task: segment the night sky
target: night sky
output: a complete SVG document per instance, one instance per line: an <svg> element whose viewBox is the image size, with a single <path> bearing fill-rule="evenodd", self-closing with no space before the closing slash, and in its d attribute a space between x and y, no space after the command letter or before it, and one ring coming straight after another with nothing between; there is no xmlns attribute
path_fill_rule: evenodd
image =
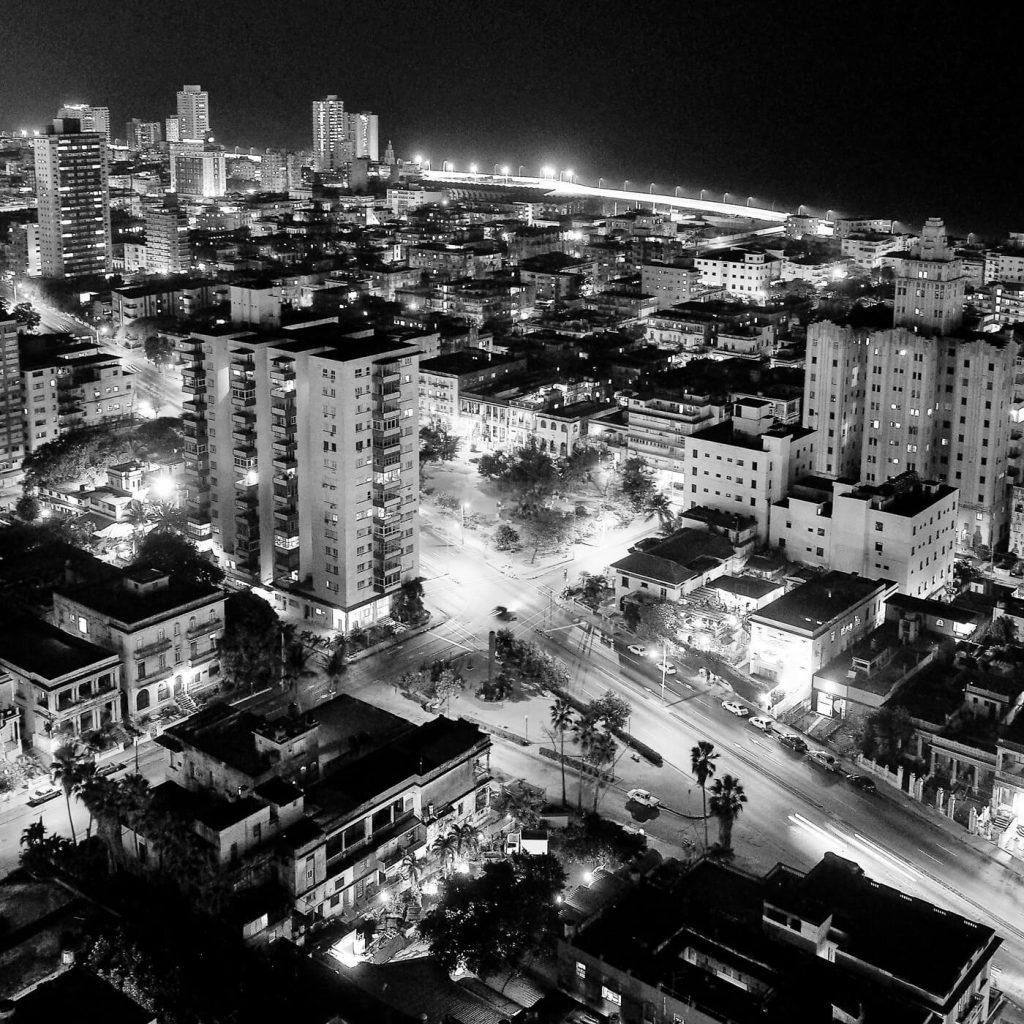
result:
<svg viewBox="0 0 1024 1024"><path fill-rule="evenodd" d="M953 228L1002 234L1024 228L1024 203L1018 163L1018 59L1011 10L942 2L691 2L654 2L444 0L356 2L349 0L0 0L0 130L44 125L64 100L110 106L113 134L122 137L126 118L162 119L174 112L176 90L187 81L210 91L211 122L219 142L309 148L311 99L337 92L351 109L371 109L380 115L382 147L392 137L398 155L468 163L571 167L585 177L719 190L794 207L799 203L918 222L928 215L942 215Z"/></svg>

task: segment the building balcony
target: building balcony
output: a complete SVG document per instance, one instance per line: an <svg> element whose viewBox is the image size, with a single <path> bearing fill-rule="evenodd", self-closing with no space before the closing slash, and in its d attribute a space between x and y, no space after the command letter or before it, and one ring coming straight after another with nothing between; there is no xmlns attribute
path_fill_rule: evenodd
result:
<svg viewBox="0 0 1024 1024"><path fill-rule="evenodd" d="M275 454L273 461L273 468L281 473L289 473L294 471L297 467L297 460L293 454Z"/></svg>
<svg viewBox="0 0 1024 1024"><path fill-rule="evenodd" d="M254 407L256 403L256 392L254 388L250 389L237 388L233 387L231 391L231 403L234 408L247 408Z"/></svg>
<svg viewBox="0 0 1024 1024"><path fill-rule="evenodd" d="M375 520L373 528L373 535L376 540L385 540L397 536L401 533L400 519L397 516L383 521L379 520Z"/></svg>
<svg viewBox="0 0 1024 1024"><path fill-rule="evenodd" d="M375 490L373 493L373 503L375 507L387 510L400 508L401 502L401 492L397 490Z"/></svg>
<svg viewBox="0 0 1024 1024"><path fill-rule="evenodd" d="M198 541L210 538L212 534L212 530L210 522L204 517L189 514L187 518L187 529L189 537Z"/></svg>
<svg viewBox="0 0 1024 1024"><path fill-rule="evenodd" d="M375 402L373 411L378 415L389 417L399 415L402 410L402 403L398 401L379 400Z"/></svg>
<svg viewBox="0 0 1024 1024"><path fill-rule="evenodd" d="M274 515L274 529L288 535L298 535L299 529L299 523L297 515L285 513L280 510L275 510Z"/></svg>
<svg viewBox="0 0 1024 1024"><path fill-rule="evenodd" d="M379 593L384 594L396 589L401 584L401 571L387 576L379 576L375 573L373 580L374 589Z"/></svg>
<svg viewBox="0 0 1024 1024"><path fill-rule="evenodd" d="M273 438L278 442L282 442L294 437L297 431L296 423L293 418L289 423L274 417L271 424L271 430Z"/></svg>
<svg viewBox="0 0 1024 1024"><path fill-rule="evenodd" d="M195 626L186 630L186 637L191 638L220 630L222 630L224 623L220 617L215 619L207 619L199 623Z"/></svg>
<svg viewBox="0 0 1024 1024"><path fill-rule="evenodd" d="M133 656L137 659L143 659L170 650L172 644L171 640L166 638L162 640L158 640L137 648L133 652Z"/></svg>
<svg viewBox="0 0 1024 1024"><path fill-rule="evenodd" d="M274 534L274 543L275 549L287 551L297 549L299 545L299 537L297 533L287 529L275 529Z"/></svg>
<svg viewBox="0 0 1024 1024"><path fill-rule="evenodd" d="M139 676L137 682L142 685L149 685L169 678L180 668L177 666L165 666L163 667L158 667Z"/></svg>
<svg viewBox="0 0 1024 1024"><path fill-rule="evenodd" d="M394 538L384 541L376 540L374 548L374 558L386 558L390 555L400 554L403 547L402 537L395 535Z"/></svg>
<svg viewBox="0 0 1024 1024"><path fill-rule="evenodd" d="M259 535L240 532L236 532L235 545L234 544L236 558L248 559L255 554L258 554L261 546Z"/></svg>
<svg viewBox="0 0 1024 1024"><path fill-rule="evenodd" d="M201 396L206 395L207 389L205 379L201 378L183 378L182 389L183 393L190 396Z"/></svg>

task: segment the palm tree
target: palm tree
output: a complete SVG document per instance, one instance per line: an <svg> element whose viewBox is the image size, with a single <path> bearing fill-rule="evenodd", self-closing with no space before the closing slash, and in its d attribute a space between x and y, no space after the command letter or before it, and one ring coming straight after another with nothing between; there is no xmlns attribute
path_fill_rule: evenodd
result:
<svg viewBox="0 0 1024 1024"><path fill-rule="evenodd" d="M708 846L707 801L706 787L708 781L715 773L716 767L715 762L719 756L714 750L713 744L707 741L701 741L691 749L691 770L701 789L705 838L705 851Z"/></svg>
<svg viewBox="0 0 1024 1024"><path fill-rule="evenodd" d="M598 770L595 779L593 812L597 814L597 807L605 768L613 762L618 748L612 736L604 731L600 731L590 746L588 761Z"/></svg>
<svg viewBox="0 0 1024 1024"><path fill-rule="evenodd" d="M439 835L434 841L432 845L432 851L441 859L442 872L447 874L447 865L454 860L456 853L456 839L451 830L450 831L443 835Z"/></svg>
<svg viewBox="0 0 1024 1024"><path fill-rule="evenodd" d="M574 726L574 738L579 746L583 759L587 759L594 744L600 734L600 730L596 722L591 717L581 717ZM581 763L580 770L578 809L582 813L582 793L584 772Z"/></svg>
<svg viewBox="0 0 1024 1024"><path fill-rule="evenodd" d="M409 881L412 889L418 890L418 885L421 872L421 868L419 863L415 856L411 854L407 854L401 861L400 870L403 878Z"/></svg>
<svg viewBox="0 0 1024 1024"><path fill-rule="evenodd" d="M668 497L662 492L655 492L648 497L643 508L646 522L656 517L659 521L660 525L664 527L674 522L675 515Z"/></svg>
<svg viewBox="0 0 1024 1024"><path fill-rule="evenodd" d="M54 754L51 766L51 773L54 781L60 783L65 795L72 843L77 845L77 841L70 804L70 797L77 787L82 760L76 741L72 741L59 747Z"/></svg>
<svg viewBox="0 0 1024 1024"><path fill-rule="evenodd" d="M79 786L78 797L90 812L90 829L92 820L96 821L97 835L106 846L109 870L113 874L120 860L121 848L121 832L120 825L122 817L123 797L119 783L97 775L93 772L86 777Z"/></svg>
<svg viewBox="0 0 1024 1024"><path fill-rule="evenodd" d="M479 832L468 822L463 822L454 826L452 830L455 840L457 854L461 856L463 852L474 853L479 849Z"/></svg>
<svg viewBox="0 0 1024 1024"><path fill-rule="evenodd" d="M184 534L186 527L187 516L184 510L179 508L171 502L155 502L146 506L146 520L152 531L156 533L175 533Z"/></svg>
<svg viewBox="0 0 1024 1024"><path fill-rule="evenodd" d="M731 851L731 836L733 824L747 801L743 788L739 781L731 775L727 774L714 781L711 792L710 810L719 819L719 845L722 852Z"/></svg>
<svg viewBox="0 0 1024 1024"><path fill-rule="evenodd" d="M562 804L564 808L567 804L565 762L565 749L566 732L574 727L575 719L574 708L565 698L559 698L553 704L550 710L550 719L552 727L559 736L560 744L560 755L562 786Z"/></svg>
<svg viewBox="0 0 1024 1024"><path fill-rule="evenodd" d="M146 507L141 501L133 500L126 506L123 522L132 528L131 540L131 547L133 559L138 552L138 543L140 535L145 532L150 523L149 513Z"/></svg>
<svg viewBox="0 0 1024 1024"><path fill-rule="evenodd" d="M97 778L96 772L97 770L95 761L89 758L81 757L79 761L78 769L75 775L73 792L85 805L89 813L86 835L86 839L91 837L94 816L91 807L83 800L83 795Z"/></svg>
<svg viewBox="0 0 1024 1024"><path fill-rule="evenodd" d="M287 635L281 665L281 682L282 688L290 693L295 701L298 702L298 689L300 680L316 676L310 665L312 657L310 650L303 644L294 640Z"/></svg>
<svg viewBox="0 0 1024 1024"><path fill-rule="evenodd" d="M325 660L324 671L332 687L332 693L336 694L341 678L347 671L347 642L344 635L339 633L333 642L331 649Z"/></svg>

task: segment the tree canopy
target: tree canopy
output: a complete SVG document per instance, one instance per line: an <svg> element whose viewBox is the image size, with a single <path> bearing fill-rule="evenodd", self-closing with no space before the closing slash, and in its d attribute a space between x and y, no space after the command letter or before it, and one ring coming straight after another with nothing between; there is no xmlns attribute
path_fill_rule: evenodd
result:
<svg viewBox="0 0 1024 1024"><path fill-rule="evenodd" d="M531 438L528 444L508 454L503 451L482 455L478 464L478 473L493 481L523 509L540 507L551 495L559 484L559 474L555 463L549 454L543 451L535 439Z"/></svg>
<svg viewBox="0 0 1024 1024"><path fill-rule="evenodd" d="M551 948L557 935L558 917L556 899L566 884L566 875L556 857L545 855L514 855L507 861L486 864L480 876L454 874L447 880L439 905L420 922L420 933L430 944L432 954L449 973L465 967L483 977L503 970L516 970L521 956L526 952Z"/></svg>
<svg viewBox="0 0 1024 1024"><path fill-rule="evenodd" d="M222 671L234 685L256 691L265 689L278 682L280 671L281 645L281 625L277 615L269 603L249 590L230 594L225 603L225 628L220 647Z"/></svg>
<svg viewBox="0 0 1024 1024"><path fill-rule="evenodd" d="M225 575L218 565L203 554L191 540L171 532L153 531L144 538L139 546L138 554L132 564L132 568L151 568L168 574L182 581L212 585L219 585Z"/></svg>
<svg viewBox="0 0 1024 1024"><path fill-rule="evenodd" d="M456 458L461 444L461 438L451 433L445 428L438 426L425 425L420 428L419 458L421 466L428 463L452 461Z"/></svg>

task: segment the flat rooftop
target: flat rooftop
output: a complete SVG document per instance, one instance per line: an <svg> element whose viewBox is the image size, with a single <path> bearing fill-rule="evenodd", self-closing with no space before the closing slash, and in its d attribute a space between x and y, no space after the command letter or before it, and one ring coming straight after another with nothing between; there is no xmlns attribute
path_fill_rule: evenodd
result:
<svg viewBox="0 0 1024 1024"><path fill-rule="evenodd" d="M43 621L26 616L4 617L0 625L0 660L15 667L25 673L34 675L45 682L58 680L68 675L118 664L118 654L99 647L86 640L67 633Z"/></svg>
<svg viewBox="0 0 1024 1024"><path fill-rule="evenodd" d="M225 593L215 586L180 580L172 576L164 587L143 592L127 589L123 584L95 583L79 586L59 587L54 591L127 626L169 613L178 608L222 598ZM134 576L138 571L124 570L121 580ZM153 570L158 578L162 574Z"/></svg>
<svg viewBox="0 0 1024 1024"><path fill-rule="evenodd" d="M896 586L894 582L886 579L874 579L837 571L830 571L811 580L761 609L754 617L758 620L815 633L832 621L876 594L881 595L888 588Z"/></svg>
<svg viewBox="0 0 1024 1024"><path fill-rule="evenodd" d="M420 362L419 369L422 373L431 373L458 376L492 368L497 368L522 361L517 357L509 357L479 349L464 349L458 351L434 357Z"/></svg>

